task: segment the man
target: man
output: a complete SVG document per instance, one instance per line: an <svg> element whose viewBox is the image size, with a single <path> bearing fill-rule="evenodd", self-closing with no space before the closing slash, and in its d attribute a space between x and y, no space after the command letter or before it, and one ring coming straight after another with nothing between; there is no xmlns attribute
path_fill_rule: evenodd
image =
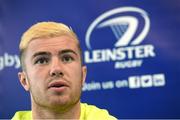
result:
<svg viewBox="0 0 180 120"><path fill-rule="evenodd" d="M14 120L27 119L69 119L92 120L112 120L117 119L112 116L105 110L100 109L92 105L88 105L80 102L81 90L86 77L87 67L82 65L82 54L79 41L75 33L65 25L61 23L51 22L41 22L34 25L26 31L23 35L19 46L20 50L20 58L22 66L22 72L19 72L18 74L20 82L26 91L30 91L31 103L31 111L21 111L16 113L12 119Z"/></svg>

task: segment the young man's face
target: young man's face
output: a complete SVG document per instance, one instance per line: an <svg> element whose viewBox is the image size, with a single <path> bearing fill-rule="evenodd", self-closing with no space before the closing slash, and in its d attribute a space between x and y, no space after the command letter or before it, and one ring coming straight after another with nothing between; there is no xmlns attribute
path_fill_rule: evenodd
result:
<svg viewBox="0 0 180 120"><path fill-rule="evenodd" d="M49 107L66 106L72 105L79 102L83 82L84 82L86 74L86 67L81 65L80 51L79 50L77 41L72 39L71 37L65 36L58 37L45 39L38 39L32 40L29 44L25 54L25 65L26 71L19 73L19 77L21 82L23 86L26 90L30 90L32 102L32 104Z"/></svg>

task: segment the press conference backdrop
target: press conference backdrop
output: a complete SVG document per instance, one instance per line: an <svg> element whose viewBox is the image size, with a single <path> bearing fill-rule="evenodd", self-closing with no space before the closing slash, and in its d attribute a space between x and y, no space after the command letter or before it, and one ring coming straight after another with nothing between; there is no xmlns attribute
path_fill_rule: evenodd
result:
<svg viewBox="0 0 180 120"><path fill-rule="evenodd" d="M14 115L15 111L22 110L26 110L30 109L30 102L29 93L24 90L18 80L17 73L20 69L18 46L22 33L33 24L42 21L53 21L62 22L68 25L77 33L83 50L84 62L88 69L88 73L86 81L84 85L81 101L89 103L108 110L113 115L120 119L129 118L180 118L180 58L180 28L180 0L108 0L104 1L100 0L80 0L76 1L72 0L33 0L29 1L21 0L1 0L0 3L0 118L10 118Z"/></svg>

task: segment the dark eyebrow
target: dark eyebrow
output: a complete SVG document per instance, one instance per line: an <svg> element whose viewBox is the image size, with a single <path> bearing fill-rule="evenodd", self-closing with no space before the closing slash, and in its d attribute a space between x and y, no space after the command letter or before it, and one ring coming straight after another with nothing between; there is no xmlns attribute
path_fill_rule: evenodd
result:
<svg viewBox="0 0 180 120"><path fill-rule="evenodd" d="M78 54L74 51L70 49L64 49L66 50L62 50L58 53L61 55L62 54L68 53L72 53L78 56Z"/></svg>
<svg viewBox="0 0 180 120"><path fill-rule="evenodd" d="M34 58L41 55L47 55L48 56L52 54L49 52L39 51L41 52L38 52L34 54L33 54L32 58ZM64 49L66 50L61 50L59 53L59 55L67 53L72 53L78 56L78 54L74 51L70 49Z"/></svg>
<svg viewBox="0 0 180 120"><path fill-rule="evenodd" d="M38 52L34 54L33 54L32 58L35 58L36 56L43 55L50 55L50 53L48 52Z"/></svg>

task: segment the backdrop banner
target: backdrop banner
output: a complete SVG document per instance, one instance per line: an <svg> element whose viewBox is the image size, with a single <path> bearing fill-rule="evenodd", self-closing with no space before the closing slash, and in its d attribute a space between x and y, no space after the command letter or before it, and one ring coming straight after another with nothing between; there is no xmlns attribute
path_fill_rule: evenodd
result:
<svg viewBox="0 0 180 120"><path fill-rule="evenodd" d="M69 0L33 0L29 1L21 0L1 0L0 3L0 119L11 118L17 110L31 110L31 105L29 93L24 90L19 81L17 74L20 70L20 64L18 47L22 33L35 23L42 21L53 21L65 23L77 33L83 52L84 63L88 69L87 78L82 90L81 102L86 102L108 110L114 116L120 119L143 118L180 118L180 95L178 91L180 91L180 40L180 0L110 0L106 1L90 0L81 0L77 1Z"/></svg>

